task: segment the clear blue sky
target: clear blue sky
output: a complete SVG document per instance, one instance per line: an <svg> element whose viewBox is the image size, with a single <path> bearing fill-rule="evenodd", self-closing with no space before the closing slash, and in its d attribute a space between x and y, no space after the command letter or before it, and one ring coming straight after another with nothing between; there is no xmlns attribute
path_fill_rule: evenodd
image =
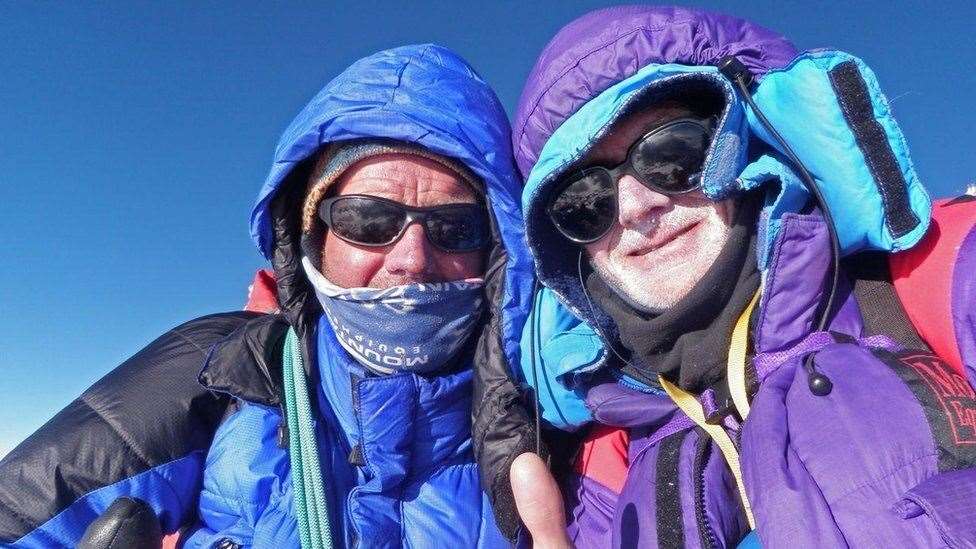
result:
<svg viewBox="0 0 976 549"><path fill-rule="evenodd" d="M458 50L493 85L510 113L539 50L561 26L584 12L609 3L592 1L429 2L187 3L119 2L111 3L3 2L0 6L0 170L0 388L0 456L31 432L100 376L168 328L198 315L241 307L252 273L264 264L248 237L246 218L279 134L309 97L350 62L379 49L407 43L437 42ZM691 2L755 20L792 38L802 48L833 46L860 55L876 71L912 148L918 172L935 196L953 195L976 177L975 51L973 33L976 8L971 0L951 2L791 2L763 0L747 2Z"/></svg>

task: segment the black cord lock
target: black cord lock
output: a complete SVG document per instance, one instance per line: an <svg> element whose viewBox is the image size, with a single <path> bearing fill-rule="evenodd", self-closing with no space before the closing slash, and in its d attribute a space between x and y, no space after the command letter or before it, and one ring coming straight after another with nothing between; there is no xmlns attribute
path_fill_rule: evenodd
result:
<svg viewBox="0 0 976 549"><path fill-rule="evenodd" d="M831 380L824 374L817 370L814 361L815 352L804 358L803 368L807 371L808 377L808 387L812 394L819 396L826 396L830 394L833 388Z"/></svg>
<svg viewBox="0 0 976 549"><path fill-rule="evenodd" d="M732 82L741 82L746 88L750 87L753 82L752 76L748 68L734 55L730 55L723 58L718 62L717 67L722 74Z"/></svg>

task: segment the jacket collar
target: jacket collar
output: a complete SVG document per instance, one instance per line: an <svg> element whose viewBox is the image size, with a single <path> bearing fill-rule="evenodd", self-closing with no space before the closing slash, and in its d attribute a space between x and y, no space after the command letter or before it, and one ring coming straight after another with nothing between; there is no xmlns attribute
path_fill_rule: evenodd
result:
<svg viewBox="0 0 976 549"><path fill-rule="evenodd" d="M334 415L351 446L358 444L368 465L378 474L405 478L407 471L418 471L437 466L447 460L470 451L471 432L470 422L472 371L468 357L463 362L463 367L450 373L428 377L407 373L379 377L367 375L338 344L327 323L319 323L324 327L316 338L323 351L317 355L320 406L327 405ZM289 324L281 315L261 315L249 321L212 347L198 380L205 388L249 402L276 407L283 404L281 361L284 340Z"/></svg>
<svg viewBox="0 0 976 549"><path fill-rule="evenodd" d="M282 354L285 334L288 328L288 322L280 315L262 315L250 320L212 347L198 378L201 384L209 390L229 395L235 398L268 406L279 406L282 402Z"/></svg>
<svg viewBox="0 0 976 549"><path fill-rule="evenodd" d="M408 471L414 474L439 465L446 460L469 451L471 436L470 421L472 372L469 358L465 357L461 369L434 376L400 373L382 376L370 375L340 346L328 322L323 319L318 325L318 360L320 399L322 406L331 410L351 447L358 447L366 464L376 474L388 477L389 482L403 481Z"/></svg>
<svg viewBox="0 0 976 549"><path fill-rule="evenodd" d="M773 244L768 267L764 274L762 295L753 323L754 348L756 353L778 352L797 344L813 331L825 296L832 262L827 226L822 216L816 211L809 213L787 213L783 215L780 229ZM841 283L828 328L857 337L862 331L861 315L846 279L842 272Z"/></svg>

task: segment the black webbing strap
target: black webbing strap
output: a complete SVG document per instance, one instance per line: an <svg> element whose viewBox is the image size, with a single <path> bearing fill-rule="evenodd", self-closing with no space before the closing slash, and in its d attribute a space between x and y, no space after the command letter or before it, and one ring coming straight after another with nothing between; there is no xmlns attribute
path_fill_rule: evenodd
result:
<svg viewBox="0 0 976 549"><path fill-rule="evenodd" d="M684 528L682 516L679 466L681 455L681 446L690 430L686 430L667 437L661 441L657 457L656 470L656 515L657 545L661 548L685 548Z"/></svg>
<svg viewBox="0 0 976 549"><path fill-rule="evenodd" d="M931 352L930 348L922 339L908 318L900 300L895 292L891 279L887 255L881 252L862 252L844 259L844 269L851 278L854 295L860 309L864 324L864 335L869 336L881 334L888 336L906 348Z"/></svg>
<svg viewBox="0 0 976 549"><path fill-rule="evenodd" d="M845 61L829 71L829 77L845 119L853 133L858 147L864 156L869 170L882 197L885 219L894 237L898 238L910 232L920 223L909 202L907 184L889 143L884 130L874 116L874 111L866 83L854 61Z"/></svg>

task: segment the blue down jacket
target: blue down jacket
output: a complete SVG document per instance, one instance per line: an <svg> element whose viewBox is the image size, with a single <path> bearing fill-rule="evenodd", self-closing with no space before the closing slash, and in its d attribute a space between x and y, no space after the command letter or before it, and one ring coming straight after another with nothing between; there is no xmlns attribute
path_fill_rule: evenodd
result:
<svg viewBox="0 0 976 549"><path fill-rule="evenodd" d="M316 425L334 539L347 548L357 545L372 547L426 547L432 544L454 547L498 547L507 545L494 525L489 503L479 488L476 467L472 457L470 428L471 370L427 378L409 373L370 378L338 345L329 323L320 319L318 337L320 383L317 393L322 419ZM199 506L200 526L189 538L184 547L214 547L229 540L244 547L299 547L288 451L277 443L282 420L280 408L242 401L239 410L228 418L218 430L207 458Z"/></svg>
<svg viewBox="0 0 976 549"><path fill-rule="evenodd" d="M471 441L472 346L452 373L428 377L408 373L370 378L340 346L307 286L290 290L279 283L279 297L287 318L300 334L306 356L316 357L317 368L308 373L317 389L320 420L316 426L334 540L345 546L392 547L491 547L508 545L495 526L490 506L480 487ZM362 137L383 137L418 143L433 151L462 161L483 180L494 220L495 243L491 261L514 283L488 289L493 315L507 336L480 343L487 354L517 353L517 341L531 289L526 252L518 247L521 237L518 185L507 140L509 131L504 112L493 92L466 63L445 48L424 44L385 51L359 61L325 87L286 130L278 146L275 162L252 215L252 233L261 251L273 261L279 281L304 280L292 242L296 239L277 211L296 212L295 206L281 207L293 187L304 191L305 163L326 142ZM207 457L199 501L200 524L188 537L185 547L211 547L227 540L246 547L298 547L288 452L279 445L282 416L280 407L267 405L267 399L248 399L248 391L224 390L236 398L240 407L219 427ZM206 368L201 376L204 382L221 391L221 373Z"/></svg>
<svg viewBox="0 0 976 549"><path fill-rule="evenodd" d="M180 535L187 547L223 546L298 547L287 449L281 446L281 360L283 335L290 326L298 334L309 387L317 388L318 438L336 546L399 547L491 547L503 544L479 484L471 437L472 358L513 365L518 359L518 342L531 301L532 277L529 253L524 247L519 195L505 112L489 86L458 55L436 45L414 45L383 51L354 63L317 94L286 130L276 150L270 172L251 215L251 233L263 256L273 263L280 314L229 313L206 316L175 327L105 376L0 462L0 547L74 547L90 524L119 496L141 499L155 511L165 536ZM321 309L300 265L298 217L312 160L324 143L375 136L411 142L464 163L483 181L492 219L493 244L488 253L485 327L450 372L433 378L406 374L368 379L336 342L326 323L319 329Z"/></svg>

